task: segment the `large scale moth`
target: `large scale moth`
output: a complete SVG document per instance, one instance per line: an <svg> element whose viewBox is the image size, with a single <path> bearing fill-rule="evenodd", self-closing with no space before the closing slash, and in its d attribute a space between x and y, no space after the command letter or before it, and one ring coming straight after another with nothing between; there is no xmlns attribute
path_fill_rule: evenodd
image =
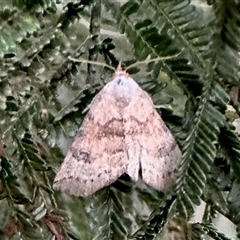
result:
<svg viewBox="0 0 240 240"><path fill-rule="evenodd" d="M103 88L94 98L88 108L88 112L55 178L53 187L58 190L77 196L88 196L116 181L122 174L126 173L135 181L141 179L146 183L155 189L162 190L171 186L176 179L176 170L179 165L181 157L181 152L173 136L157 112L149 95L124 71L119 66L116 70L112 80L107 84Z"/></svg>

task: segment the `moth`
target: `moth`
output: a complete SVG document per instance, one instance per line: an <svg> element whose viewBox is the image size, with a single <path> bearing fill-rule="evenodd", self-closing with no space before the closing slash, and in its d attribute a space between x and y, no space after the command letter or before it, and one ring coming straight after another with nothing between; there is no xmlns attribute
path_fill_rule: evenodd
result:
<svg viewBox="0 0 240 240"><path fill-rule="evenodd" d="M150 96L124 71L119 67L115 71L112 81L105 85L101 91L95 96L91 103L87 108L87 113L81 126L54 180L54 189L63 191L71 195L87 197L100 189L113 183L124 173L128 174L135 182L141 179L150 186L158 190L162 190L170 188L176 179L176 170L181 159L181 152L173 136L165 124L156 110Z"/></svg>

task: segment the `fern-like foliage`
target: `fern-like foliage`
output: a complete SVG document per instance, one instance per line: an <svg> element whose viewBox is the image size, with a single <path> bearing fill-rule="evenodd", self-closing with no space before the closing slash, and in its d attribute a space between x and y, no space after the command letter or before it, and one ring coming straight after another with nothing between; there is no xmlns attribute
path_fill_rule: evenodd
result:
<svg viewBox="0 0 240 240"><path fill-rule="evenodd" d="M239 33L240 5L239 1L210 0L202 6L195 1L185 0L130 0L125 2L105 0L91 1L81 0L55 1L51 0L35 1L12 0L4 2L0 8L0 186L0 239L49 239L53 236L57 239L166 239L202 239L206 236L216 239L227 239L240 237L239 198L240 146L239 136L225 113L231 103L239 114L238 91L233 101L232 90L239 83L239 54L240 48ZM87 199L70 197L53 191L52 183L57 170L64 157L69 145L68 139L73 138L84 117L81 113L104 84L111 79L112 73L106 69L90 65L86 68L84 64L71 61L68 57L80 57L91 60L102 60L116 67L121 59L123 64L144 60L149 56L153 57L178 55L171 59L148 64L147 68L130 69L136 73L134 78L152 97L156 105L163 103L171 104L173 110L161 109L162 117L174 134L183 154L174 192L159 192L142 183L136 185L126 174L111 186L101 190ZM214 225L215 217L220 214L228 219L237 232L229 236ZM194 222L193 216L196 212L196 207L204 202L206 206L201 222Z"/></svg>

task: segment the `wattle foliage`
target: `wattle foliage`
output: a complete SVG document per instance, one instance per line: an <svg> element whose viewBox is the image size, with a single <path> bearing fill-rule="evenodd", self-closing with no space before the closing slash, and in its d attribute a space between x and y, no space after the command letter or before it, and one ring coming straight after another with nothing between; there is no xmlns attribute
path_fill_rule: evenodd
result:
<svg viewBox="0 0 240 240"><path fill-rule="evenodd" d="M238 237L240 237L240 219L239 215L240 189L240 143L239 138L226 114L227 110L231 104L239 115L238 87L240 74L239 66L240 36L240 1L210 0L202 6L190 0L130 0L125 3L107 0L101 1L72 0L58 1L9 0L0 6L0 145L0 239L29 239L72 239L163 239L163 232L167 231L173 239L202 239L207 235L215 239L229 239L214 224L215 214L220 213L231 221L236 227ZM52 184L54 177L68 147L65 140L74 136L81 123L84 116L82 112L101 87L111 79L112 72L102 67L73 62L67 57L104 61L116 67L120 60L126 65L132 62L145 60L147 57L170 56L176 55L172 59L161 61L131 70L138 73L133 76L152 97L157 106L162 103L171 104L171 109L161 109L162 117L174 134L183 153L182 163L179 169L179 176L174 192L158 192L143 184L137 185L125 174L114 185L100 191L87 199L69 197L53 191ZM206 203L204 215L202 222L190 221L202 200Z"/></svg>

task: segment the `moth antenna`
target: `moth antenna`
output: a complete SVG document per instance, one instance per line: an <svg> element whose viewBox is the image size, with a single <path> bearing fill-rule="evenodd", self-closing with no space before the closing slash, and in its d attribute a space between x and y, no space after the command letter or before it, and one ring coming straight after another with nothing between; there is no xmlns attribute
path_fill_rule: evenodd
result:
<svg viewBox="0 0 240 240"><path fill-rule="evenodd" d="M109 68L110 69L114 71L115 71L115 68L105 63L103 63L95 61L87 60L83 59L79 59L73 58L69 56L68 59L75 62L87 63L92 64L98 65Z"/></svg>
<svg viewBox="0 0 240 240"><path fill-rule="evenodd" d="M143 61L139 61L132 64L125 69L126 71L131 68L140 64L149 64L147 63L163 60L161 61L174 58L178 56L183 52L181 50L180 52L174 55L170 56L163 57L159 57L151 59L147 59Z"/></svg>

